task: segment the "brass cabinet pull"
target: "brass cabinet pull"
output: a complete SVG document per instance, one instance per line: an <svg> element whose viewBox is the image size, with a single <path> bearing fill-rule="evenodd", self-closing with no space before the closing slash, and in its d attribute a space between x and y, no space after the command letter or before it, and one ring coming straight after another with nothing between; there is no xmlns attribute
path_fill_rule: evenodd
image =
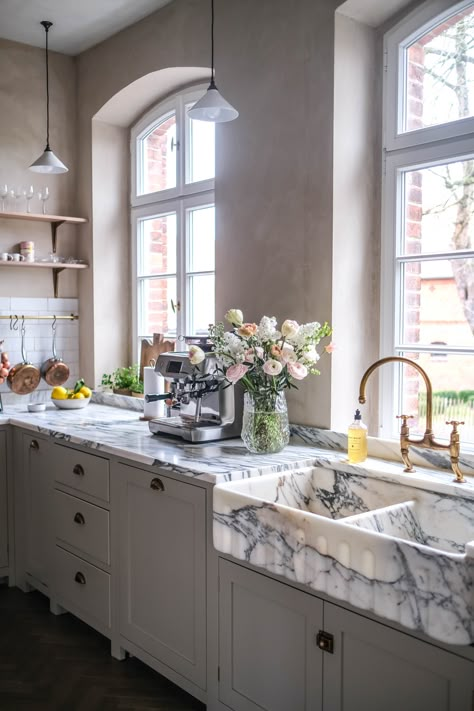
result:
<svg viewBox="0 0 474 711"><path fill-rule="evenodd" d="M79 464L76 464L73 469L73 473L78 476L84 476L84 471L83 467Z"/></svg>
<svg viewBox="0 0 474 711"><path fill-rule="evenodd" d="M38 451L39 449L39 444L37 440L32 440L30 443L29 448L33 450Z"/></svg>
<svg viewBox="0 0 474 711"><path fill-rule="evenodd" d="M75 582L76 582L81 585L85 585L86 583L86 579L83 573L79 572L77 572L74 578Z"/></svg>
<svg viewBox="0 0 474 711"><path fill-rule="evenodd" d="M74 522L82 526L83 525L85 524L85 519L81 512L77 512L74 517Z"/></svg>
<svg viewBox="0 0 474 711"><path fill-rule="evenodd" d="M153 478L150 484L150 486L153 490L160 491L164 491L165 488L163 483L161 479L157 478Z"/></svg>

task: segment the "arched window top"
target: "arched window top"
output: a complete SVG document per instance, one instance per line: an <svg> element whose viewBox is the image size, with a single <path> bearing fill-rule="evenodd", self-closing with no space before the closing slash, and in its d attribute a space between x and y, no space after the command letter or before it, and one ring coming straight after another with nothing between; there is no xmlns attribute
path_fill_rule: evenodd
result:
<svg viewBox="0 0 474 711"><path fill-rule="evenodd" d="M144 204L157 199L169 199L174 197L212 189L215 171L215 133L214 124L208 122L192 121L188 116L188 111L203 93L204 87L181 92L155 106L133 128L131 134L131 149L135 168L132 175L132 205Z"/></svg>
<svg viewBox="0 0 474 711"><path fill-rule="evenodd" d="M465 0L454 5L446 0L436 0L424 4L387 34L385 47L387 79L386 86L386 104L393 106L393 111L387 111L387 116L392 114L392 120L387 126L386 142L388 148L402 148L415 143L425 142L463 135L473 131L474 125L474 0Z"/></svg>

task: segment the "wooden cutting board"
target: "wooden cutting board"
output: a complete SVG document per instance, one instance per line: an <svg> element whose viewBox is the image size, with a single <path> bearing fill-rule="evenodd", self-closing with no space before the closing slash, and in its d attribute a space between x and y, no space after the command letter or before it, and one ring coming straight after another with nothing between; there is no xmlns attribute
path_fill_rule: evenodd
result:
<svg viewBox="0 0 474 711"><path fill-rule="evenodd" d="M163 334L158 333L154 333L152 343L147 339L142 339L141 344L140 373L140 379L143 380L143 371L144 367L152 365L151 361L156 361L161 353L167 352L175 350L175 341L165 340Z"/></svg>

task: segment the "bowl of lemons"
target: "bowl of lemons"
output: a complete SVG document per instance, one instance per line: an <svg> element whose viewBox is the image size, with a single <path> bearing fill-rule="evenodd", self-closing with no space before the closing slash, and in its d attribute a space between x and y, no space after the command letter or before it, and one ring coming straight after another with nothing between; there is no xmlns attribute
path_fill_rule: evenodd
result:
<svg viewBox="0 0 474 711"><path fill-rule="evenodd" d="M84 380L82 379L76 382L74 388L70 389L60 386L53 388L51 395L52 401L57 408L62 409L81 409L85 407L89 404L91 398L92 392L90 388L86 386Z"/></svg>

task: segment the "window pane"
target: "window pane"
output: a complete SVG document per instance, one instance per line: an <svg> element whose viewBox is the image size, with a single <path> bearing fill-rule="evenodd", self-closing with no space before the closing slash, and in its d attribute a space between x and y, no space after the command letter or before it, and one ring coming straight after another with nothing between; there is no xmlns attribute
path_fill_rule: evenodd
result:
<svg viewBox="0 0 474 711"><path fill-rule="evenodd" d="M403 241L401 249L402 254L434 253L462 249L470 249L474 247L474 159L443 164L405 173L405 196Z"/></svg>
<svg viewBox="0 0 474 711"><path fill-rule="evenodd" d="M464 425L460 427L461 443L474 443L474 356L456 355L441 355L422 353L400 353L408 358L415 361L424 369L431 381L433 388L433 431L437 438L449 438L450 427L444 423L451 420L464 421ZM415 415L415 419L409 420L410 434L423 434L425 427L426 405L426 390L424 381L415 369L402 365L402 399L401 412L411 415Z"/></svg>
<svg viewBox="0 0 474 711"><path fill-rule="evenodd" d="M465 284L471 284L471 295L474 282L474 258L472 259L432 260L425 262L409 262L402 265L402 283L404 287L402 295L403 315L402 342L406 344L418 343L423 345L438 344L470 348L474 349L474 297L470 297Z"/></svg>
<svg viewBox="0 0 474 711"><path fill-rule="evenodd" d="M141 148L143 174L138 178L138 194L145 194L176 187L176 114L172 112L162 119L145 137L140 140Z"/></svg>
<svg viewBox="0 0 474 711"><path fill-rule="evenodd" d="M177 300L176 293L176 278L164 278L139 280L139 333L143 336L150 336L154 333L160 333L172 335L176 335L176 313L173 312L172 303L176 304Z"/></svg>
<svg viewBox="0 0 474 711"><path fill-rule="evenodd" d="M474 5L467 8L438 24L406 49L405 115L402 130L408 131L469 117L474 115Z"/></svg>
<svg viewBox="0 0 474 711"><path fill-rule="evenodd" d="M193 272L204 271L213 271L215 267L215 209L213 205L207 207L192 209L188 211L188 266L187 271Z"/></svg>
<svg viewBox="0 0 474 711"><path fill-rule="evenodd" d="M189 142L188 153L188 162L186 182L191 183L214 178L215 174L215 123L204 121L191 120L187 115L188 110L194 105L189 103L186 107L187 134Z"/></svg>
<svg viewBox="0 0 474 711"><path fill-rule="evenodd" d="M215 319L215 280L214 275L204 275L200 276L188 276L188 293L189 335L207 335L209 326Z"/></svg>
<svg viewBox="0 0 474 711"><path fill-rule="evenodd" d="M147 275L172 274L176 273L176 213L153 217L139 220L138 272L139 276Z"/></svg>

